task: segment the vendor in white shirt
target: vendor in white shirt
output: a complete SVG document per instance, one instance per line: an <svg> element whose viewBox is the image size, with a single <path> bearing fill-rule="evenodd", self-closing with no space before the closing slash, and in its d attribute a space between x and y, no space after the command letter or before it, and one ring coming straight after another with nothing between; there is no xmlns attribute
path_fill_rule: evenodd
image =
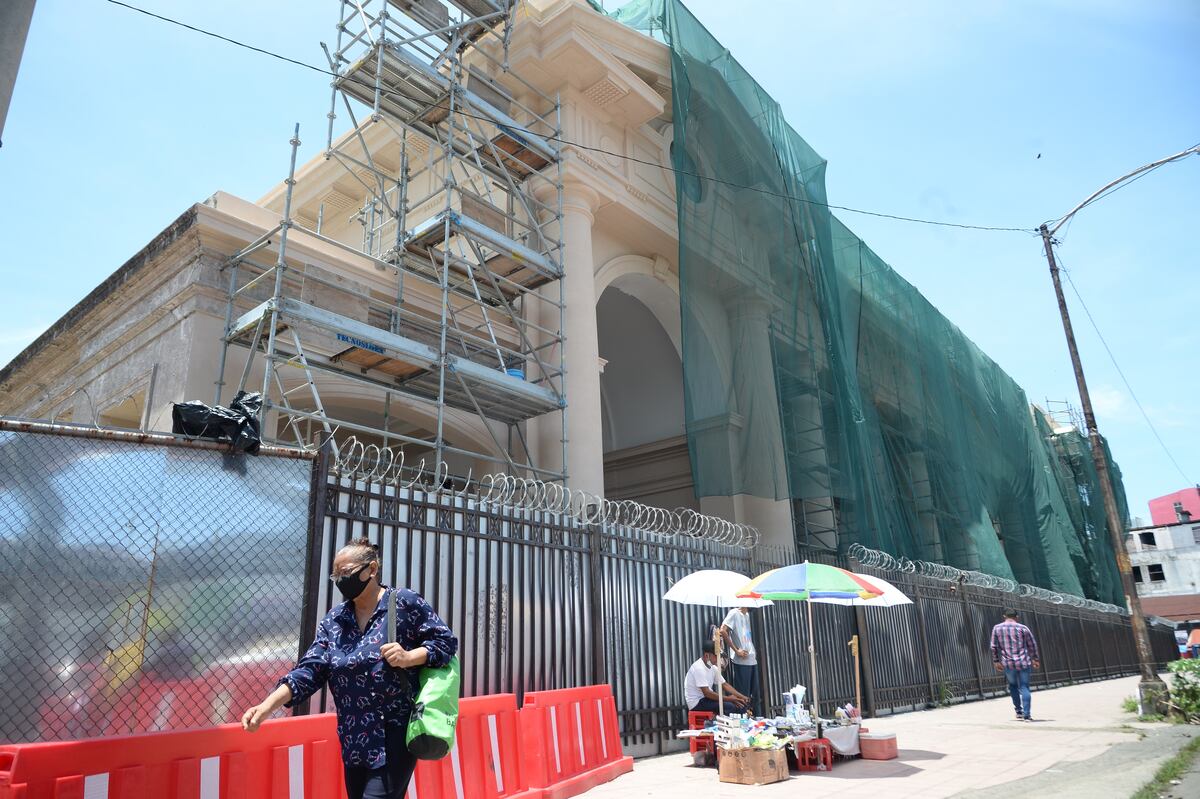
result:
<svg viewBox="0 0 1200 799"><path fill-rule="evenodd" d="M713 641L704 642L702 657L693 663L686 674L684 686L685 698L689 711L696 711L717 713L719 707L717 689L724 689L726 712L742 713L749 704L749 699L724 680L717 667L717 658Z"/></svg>
<svg viewBox="0 0 1200 799"><path fill-rule="evenodd" d="M751 629L749 608L732 608L722 622L721 635L732 652L731 680L738 691L754 699L749 700L755 707L757 714L762 715L761 702L757 701L757 658Z"/></svg>

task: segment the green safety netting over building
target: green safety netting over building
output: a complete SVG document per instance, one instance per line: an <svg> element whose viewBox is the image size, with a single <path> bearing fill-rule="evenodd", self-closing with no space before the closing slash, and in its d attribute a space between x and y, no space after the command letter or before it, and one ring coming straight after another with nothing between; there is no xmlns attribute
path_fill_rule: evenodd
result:
<svg viewBox="0 0 1200 799"><path fill-rule="evenodd" d="M1056 434L1017 383L836 217L826 205L825 162L787 123L780 107L683 5L675 0L635 0L611 16L665 41L671 50L673 158L677 189L683 362L687 433L697 496L745 495L792 501L798 543L844 551L853 543L915 559L934 561L1104 601L1124 604L1087 441L1073 430Z"/></svg>

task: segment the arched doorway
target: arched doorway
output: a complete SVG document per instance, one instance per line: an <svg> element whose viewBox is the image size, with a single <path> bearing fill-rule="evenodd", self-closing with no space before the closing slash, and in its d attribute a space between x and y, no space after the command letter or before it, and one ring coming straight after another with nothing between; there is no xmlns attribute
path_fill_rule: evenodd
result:
<svg viewBox="0 0 1200 799"><path fill-rule="evenodd" d="M596 307L599 351L602 360L601 393L606 496L615 499L631 499L659 507L700 509L694 491L685 433L683 374L679 348L679 309L677 292L654 271L655 263L649 259L631 256L609 263L598 276L600 295Z"/></svg>

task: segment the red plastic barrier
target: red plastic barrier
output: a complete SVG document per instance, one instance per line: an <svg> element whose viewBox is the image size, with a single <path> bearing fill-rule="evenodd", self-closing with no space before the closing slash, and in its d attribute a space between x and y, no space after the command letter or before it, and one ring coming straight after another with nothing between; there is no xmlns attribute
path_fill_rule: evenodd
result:
<svg viewBox="0 0 1200 799"><path fill-rule="evenodd" d="M153 799L344 799L343 772L333 713L266 722L256 734L246 734L239 725L39 744L0 745L0 799ZM622 754L612 693L608 685L529 694L520 712L513 694L468 698L461 701L456 744L449 756L438 762L419 762L407 799L559 799L574 796L632 769L632 760ZM167 681L145 687L129 705L140 723L186 723L191 720L165 716L179 706L171 697L201 681Z"/></svg>
<svg viewBox="0 0 1200 799"><path fill-rule="evenodd" d="M461 699L455 746L449 756L439 761L420 761L406 799L541 799L541 792L528 792L522 757L521 732L515 694L503 694Z"/></svg>
<svg viewBox="0 0 1200 799"><path fill-rule="evenodd" d="M267 722L252 736L235 725L185 731L108 737L68 742L0 746L0 799L83 799L85 790L89 799L344 799L342 764L333 713ZM522 754L520 721L514 694L462 699L456 744L449 756L437 762L419 762L408 799L542 799L542 791L529 791ZM143 713L160 713L173 706L169 696L187 685L161 682L134 704Z"/></svg>
<svg viewBox="0 0 1200 799"><path fill-rule="evenodd" d="M99 738L80 741L0 746L0 799L98 799L345 799L342 769L332 714L268 721L252 736L236 725L190 731Z"/></svg>
<svg viewBox="0 0 1200 799"><path fill-rule="evenodd" d="M609 684L526 694L520 716L525 765L531 790L539 788L542 799L564 799L575 796L632 770L632 758L623 754L613 694Z"/></svg>

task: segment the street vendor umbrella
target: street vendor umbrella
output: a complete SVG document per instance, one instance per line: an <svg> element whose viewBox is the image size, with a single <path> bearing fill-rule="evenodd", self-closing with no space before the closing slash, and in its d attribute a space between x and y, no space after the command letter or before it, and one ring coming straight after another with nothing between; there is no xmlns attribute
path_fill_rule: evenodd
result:
<svg viewBox="0 0 1200 799"><path fill-rule="evenodd" d="M771 600L749 597L741 597L737 595L738 590L748 582L749 578L737 572L722 570L700 570L687 575L676 582L663 598L677 603L717 607L763 607L773 604ZM720 715L724 715L724 692L721 688L718 692L718 707ZM714 646L717 650L718 658L718 673L720 673L720 637L719 632L714 638Z"/></svg>
<svg viewBox="0 0 1200 799"><path fill-rule="evenodd" d="M833 566L805 561L800 564L774 569L756 577L737 591L738 596L779 600L808 601L807 612L808 621L812 703L815 717L819 720L820 714L817 670L815 654L812 603L847 601L852 604L857 600L864 604L884 596L886 592L880 581Z"/></svg>
<svg viewBox="0 0 1200 799"><path fill-rule="evenodd" d="M869 576L869 580L872 585L884 592L880 595L865 599L860 596L852 598L828 597L813 598L811 602L852 606L890 607L913 603L908 597L891 583L875 576ZM858 668L859 658L859 640L856 634L850 642L855 663L855 689L856 703L861 706L860 672Z"/></svg>
<svg viewBox="0 0 1200 799"><path fill-rule="evenodd" d="M700 570L685 576L675 583L663 598L677 603L718 607L761 607L773 604L770 600L750 597L738 597L738 591L749 582L749 578L737 572L722 570Z"/></svg>
<svg viewBox="0 0 1200 799"><path fill-rule="evenodd" d="M862 599L866 600L883 595L882 587L874 583L873 579L834 566L807 562L768 571L745 584L737 590L737 596L778 600Z"/></svg>
<svg viewBox="0 0 1200 799"><path fill-rule="evenodd" d="M849 606L891 607L908 604L912 604L912 600L891 583L875 576L869 576L855 575L862 577L870 582L872 586L882 591L880 595L873 596L864 599L860 595L852 598L832 597L814 597L812 601L817 602Z"/></svg>

